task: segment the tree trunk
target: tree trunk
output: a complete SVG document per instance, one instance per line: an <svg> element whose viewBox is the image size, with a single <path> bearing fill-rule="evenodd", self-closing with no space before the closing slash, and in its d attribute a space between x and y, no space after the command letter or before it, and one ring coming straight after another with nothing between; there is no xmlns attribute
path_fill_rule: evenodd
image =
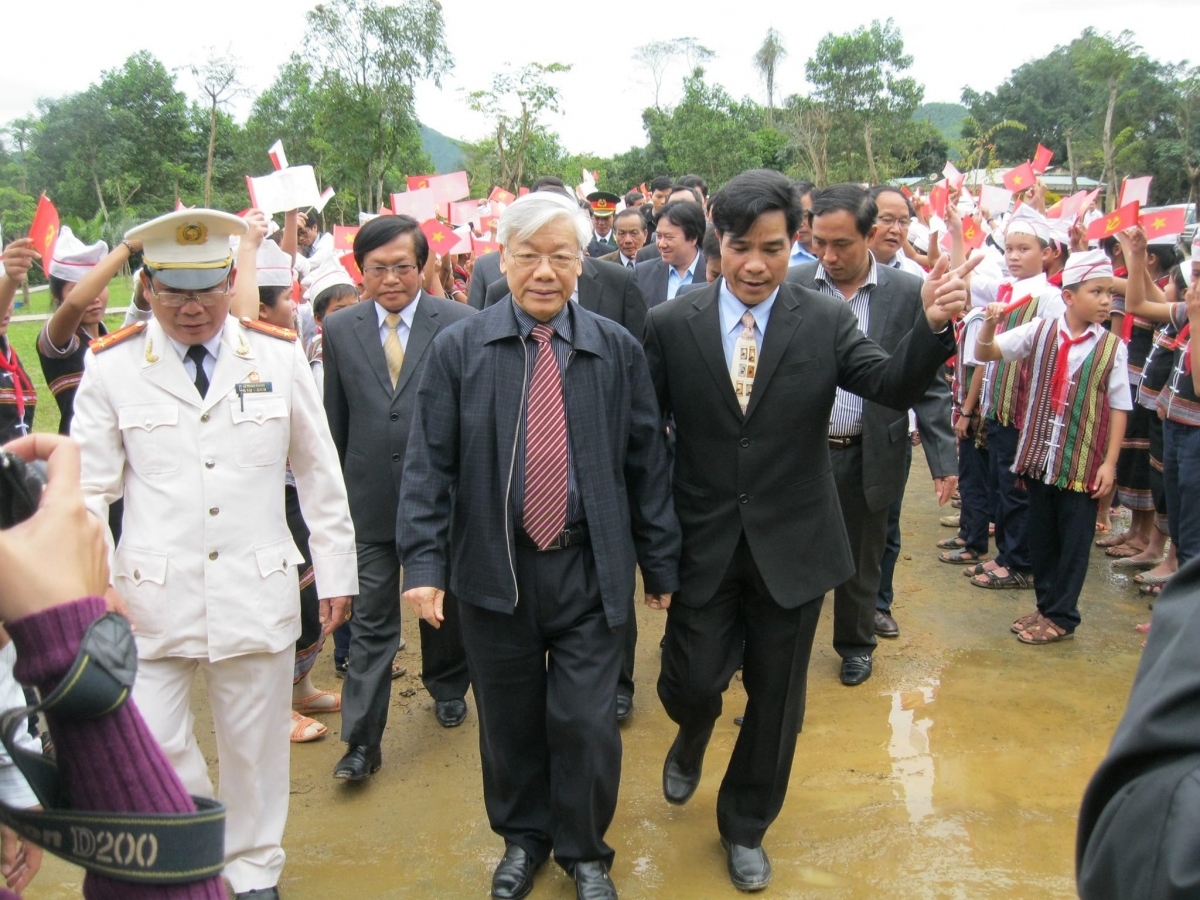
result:
<svg viewBox="0 0 1200 900"><path fill-rule="evenodd" d="M1068 165L1071 178L1071 194L1077 193L1077 173L1073 149L1071 134L1069 132L1066 136L1066 141Z"/></svg>
<svg viewBox="0 0 1200 900"><path fill-rule="evenodd" d="M93 182L102 214L106 224L109 220L109 214L104 199L99 180L94 167L91 171L93 178Z"/></svg>
<svg viewBox="0 0 1200 900"><path fill-rule="evenodd" d="M215 145L217 118L217 103L214 95L210 118L210 135L208 145L204 197L204 207L210 207L211 201L211 190L212 174Z"/></svg>
<svg viewBox="0 0 1200 900"><path fill-rule="evenodd" d="M1117 189L1112 134L1113 121L1118 94L1118 86L1115 79L1109 79L1109 97L1103 133L1103 148L1105 177L1107 181L1106 194L1106 204L1110 212L1115 206Z"/></svg>
<svg viewBox="0 0 1200 900"><path fill-rule="evenodd" d="M874 158L871 136L871 125L869 122L864 128L864 143L868 166L870 180L872 184L879 184L879 180Z"/></svg>

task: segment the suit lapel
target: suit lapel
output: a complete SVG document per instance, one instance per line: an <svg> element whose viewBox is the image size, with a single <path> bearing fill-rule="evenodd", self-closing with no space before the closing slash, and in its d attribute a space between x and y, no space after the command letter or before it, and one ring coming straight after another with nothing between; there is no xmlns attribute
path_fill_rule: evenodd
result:
<svg viewBox="0 0 1200 900"><path fill-rule="evenodd" d="M355 329L357 337L365 352L368 365L389 397L394 394L379 334L379 328L375 301L366 299L360 305L359 321Z"/></svg>
<svg viewBox="0 0 1200 900"><path fill-rule="evenodd" d="M202 410L208 410L233 390L237 384L247 380L249 374L255 370L256 364L253 351L240 330L241 327L235 319L229 318L226 323L222 339L221 349L217 359L209 389L202 403Z"/></svg>
<svg viewBox="0 0 1200 900"><path fill-rule="evenodd" d="M654 275L653 296L659 302L665 302L667 289L669 284L669 275L670 265L659 259Z"/></svg>
<svg viewBox="0 0 1200 900"><path fill-rule="evenodd" d="M578 287L578 302L581 307L593 313L599 313L602 291L602 287L596 276L596 269L589 259L584 258L582 265L582 273L577 283Z"/></svg>
<svg viewBox="0 0 1200 900"><path fill-rule="evenodd" d="M185 403L200 408L203 402L193 382L188 377L181 358L165 333L157 319L152 318L147 326L145 349L141 370L144 377Z"/></svg>
<svg viewBox="0 0 1200 900"><path fill-rule="evenodd" d="M883 338L888 332L892 305L889 301L888 289L890 280L882 264L876 263L877 284L871 292L868 303L869 309L869 319L866 335L877 343L881 343Z"/></svg>
<svg viewBox="0 0 1200 900"><path fill-rule="evenodd" d="M790 344L802 318L798 310L798 301L792 294L787 283L781 285L770 313L751 396L746 415L747 420L754 413L767 386L787 348Z"/></svg>
<svg viewBox="0 0 1200 900"><path fill-rule="evenodd" d="M693 304L696 310L688 318L688 322L701 354L717 386L718 392L724 399L740 420L742 412L736 397L724 354L718 300L718 289L714 286L695 292Z"/></svg>
<svg viewBox="0 0 1200 900"><path fill-rule="evenodd" d="M398 379L393 399L399 396L411 378L426 349L438 331L437 312L429 295L422 292L418 301L409 335L403 363Z"/></svg>

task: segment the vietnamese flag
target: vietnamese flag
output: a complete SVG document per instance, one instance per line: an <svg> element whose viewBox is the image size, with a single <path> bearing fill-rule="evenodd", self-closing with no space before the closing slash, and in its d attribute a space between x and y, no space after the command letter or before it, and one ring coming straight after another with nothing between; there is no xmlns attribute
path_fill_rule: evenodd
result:
<svg viewBox="0 0 1200 900"><path fill-rule="evenodd" d="M913 199L913 195L907 186L901 184L900 188L905 197L909 199Z"/></svg>
<svg viewBox="0 0 1200 900"><path fill-rule="evenodd" d="M949 190L946 182L939 182L931 189L929 197L929 204L934 214L943 219L945 218L949 199Z"/></svg>
<svg viewBox="0 0 1200 900"><path fill-rule="evenodd" d="M1090 240L1099 240L1116 235L1120 231L1133 227L1138 224L1140 211L1140 204L1136 201L1093 220L1087 230L1086 237Z"/></svg>
<svg viewBox="0 0 1200 900"><path fill-rule="evenodd" d="M346 253L339 256L339 261L350 277L356 286L361 284L363 279L362 273L354 257L353 253Z"/></svg>
<svg viewBox="0 0 1200 900"><path fill-rule="evenodd" d="M340 251L352 251L355 237L360 228L356 226L349 226L335 225L333 231L334 249Z"/></svg>
<svg viewBox="0 0 1200 900"><path fill-rule="evenodd" d="M407 176L407 190L412 191L430 188L431 179L437 178L436 174L427 175Z"/></svg>
<svg viewBox="0 0 1200 900"><path fill-rule="evenodd" d="M473 255L477 258L490 253L500 251L500 244L496 242L480 240L472 236L471 241L472 251Z"/></svg>
<svg viewBox="0 0 1200 900"><path fill-rule="evenodd" d="M459 171L445 175L428 176L428 187L433 191L436 202L445 203L462 200L471 196L466 171Z"/></svg>
<svg viewBox="0 0 1200 900"><path fill-rule="evenodd" d="M507 205L512 203L516 200L516 196L510 192L498 186L494 186L487 200L494 202L499 202Z"/></svg>
<svg viewBox="0 0 1200 900"><path fill-rule="evenodd" d="M1036 176L1031 163L1027 161L1021 165L1010 170L1004 174L1003 181L1006 188L1015 193L1027 190L1033 186L1036 180Z"/></svg>
<svg viewBox="0 0 1200 900"><path fill-rule="evenodd" d="M481 231L494 233L497 229L498 223L500 217L496 215L480 216L479 222Z"/></svg>
<svg viewBox="0 0 1200 900"><path fill-rule="evenodd" d="M1139 222L1144 229L1148 239L1182 234L1186 226L1186 210L1182 208L1160 210L1140 216Z"/></svg>
<svg viewBox="0 0 1200 900"><path fill-rule="evenodd" d="M59 233L60 227L59 213L53 203L42 193L39 199L34 219L30 227L28 236L33 240L35 248L41 256L41 264L44 272L48 272Z"/></svg>
<svg viewBox="0 0 1200 900"><path fill-rule="evenodd" d="M1053 152L1039 143L1038 147L1031 165L1032 170L1036 175L1040 175L1044 173L1048 167L1054 155Z"/></svg>
<svg viewBox="0 0 1200 900"><path fill-rule="evenodd" d="M440 256L444 256L447 251L459 243L459 239L451 227L435 218L431 218L421 223L420 228L425 235L431 248Z"/></svg>
<svg viewBox="0 0 1200 900"><path fill-rule="evenodd" d="M1153 176L1143 176L1145 177L1127 178L1123 180L1119 195L1118 206L1123 207L1128 205L1135 200L1144 205L1149 202L1149 191Z"/></svg>
<svg viewBox="0 0 1200 900"><path fill-rule="evenodd" d="M281 170L289 167L281 140L277 140L269 149L269 156L276 170Z"/></svg>
<svg viewBox="0 0 1200 900"><path fill-rule="evenodd" d="M966 176L957 169L949 160L945 165L942 174L955 191L961 190Z"/></svg>
<svg viewBox="0 0 1200 900"><path fill-rule="evenodd" d="M964 245L968 250L973 250L982 246L986 237L984 231L971 215L962 220L962 226Z"/></svg>
<svg viewBox="0 0 1200 900"><path fill-rule="evenodd" d="M528 195L531 191L529 187L521 186L518 190L518 196L521 197Z"/></svg>

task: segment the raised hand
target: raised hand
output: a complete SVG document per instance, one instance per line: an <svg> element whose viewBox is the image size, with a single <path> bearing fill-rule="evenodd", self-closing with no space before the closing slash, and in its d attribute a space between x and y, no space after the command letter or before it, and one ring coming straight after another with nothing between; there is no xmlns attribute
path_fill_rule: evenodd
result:
<svg viewBox="0 0 1200 900"><path fill-rule="evenodd" d="M969 291L965 277L977 267L984 258L983 254L977 254L961 265L951 269L948 258L941 256L922 287L922 300L929 325L932 331L939 332L960 314L969 302Z"/></svg>

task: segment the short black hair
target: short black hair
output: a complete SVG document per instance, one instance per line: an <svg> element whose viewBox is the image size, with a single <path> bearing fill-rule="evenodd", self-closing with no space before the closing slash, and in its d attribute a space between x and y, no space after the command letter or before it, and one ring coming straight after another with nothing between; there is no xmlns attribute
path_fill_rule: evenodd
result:
<svg viewBox="0 0 1200 900"><path fill-rule="evenodd" d="M347 296L354 296L357 301L358 295L356 288L352 285L342 283L334 285L323 290L312 302L312 308L314 317L319 320L323 320L329 307L334 301Z"/></svg>
<svg viewBox="0 0 1200 900"><path fill-rule="evenodd" d="M722 235L738 238L747 234L761 215L777 211L784 213L788 235L793 235L798 231L803 209L790 180L777 170L757 169L744 172L734 177L715 195L711 211L714 228Z"/></svg>
<svg viewBox="0 0 1200 900"><path fill-rule="evenodd" d="M720 238L718 236L715 228L707 228L702 243L701 249L706 261L711 260L719 260L721 256Z"/></svg>
<svg viewBox="0 0 1200 900"><path fill-rule="evenodd" d="M661 175L654 178L649 184L649 188L652 193L664 190L668 190L674 188L674 180L669 176Z"/></svg>
<svg viewBox="0 0 1200 900"><path fill-rule="evenodd" d="M632 207L640 200L644 200L645 198L641 192L636 190L630 190L625 194L624 201L627 207Z"/></svg>
<svg viewBox="0 0 1200 900"><path fill-rule="evenodd" d="M703 210L699 204L689 201L677 201L665 204L658 216L658 222L668 221L680 228L683 232L686 240L698 243L702 240L705 230L706 222Z"/></svg>
<svg viewBox="0 0 1200 900"><path fill-rule="evenodd" d="M318 231L322 230L322 223L321 214L314 208L309 208L301 211L305 216L305 229L309 228L316 227Z"/></svg>
<svg viewBox="0 0 1200 900"><path fill-rule="evenodd" d="M701 176L694 174L688 174L679 178L676 183L676 187L686 187L699 189L703 197L707 197L709 193L708 183Z"/></svg>
<svg viewBox="0 0 1200 900"><path fill-rule="evenodd" d="M542 176L534 182L531 188L531 192L547 191L546 190L558 192L573 199L576 199L575 194L570 190L566 186L562 179L556 176Z"/></svg>
<svg viewBox="0 0 1200 900"><path fill-rule="evenodd" d="M866 238L874 226L878 215L877 206L870 192L859 184L843 183L829 186L816 192L810 212L810 222L819 216L840 211L848 212L854 217L857 231Z"/></svg>
<svg viewBox="0 0 1200 900"><path fill-rule="evenodd" d="M704 198L698 188L677 184L673 188L671 193L687 192L691 195L695 202L703 206L704 202Z"/></svg>
<svg viewBox="0 0 1200 900"><path fill-rule="evenodd" d="M1180 262L1181 257L1174 244L1147 244L1147 257L1152 256L1156 258L1158 271L1164 273L1169 271Z"/></svg>
<svg viewBox="0 0 1200 900"><path fill-rule="evenodd" d="M258 288L260 304L270 308L274 308L278 302L286 293L290 292L290 288L285 286L266 286L260 285Z"/></svg>
<svg viewBox="0 0 1200 900"><path fill-rule="evenodd" d="M621 219L627 217L631 218L635 217L638 218L644 231L646 226L644 217L640 209L628 205L626 208L617 213L614 217L614 229Z"/></svg>
<svg viewBox="0 0 1200 900"><path fill-rule="evenodd" d="M407 215L377 216L361 227L355 236L353 244L354 259L361 270L364 266L364 259L368 253L389 243L404 234L411 234L419 268L423 270L429 258L429 246L426 236L415 219Z"/></svg>
<svg viewBox="0 0 1200 900"><path fill-rule="evenodd" d="M897 187L885 184L881 184L871 188L869 192L872 199L877 201L880 195L887 193L893 193L899 196L904 202L910 218L915 218L915 211L908 197Z"/></svg>
<svg viewBox="0 0 1200 900"><path fill-rule="evenodd" d="M798 197L801 199L812 194L815 190L815 186L812 181L804 180L796 180L793 185Z"/></svg>
<svg viewBox="0 0 1200 900"><path fill-rule="evenodd" d="M66 285L72 282L54 275L49 275L49 288L52 300L56 307L63 302Z"/></svg>

